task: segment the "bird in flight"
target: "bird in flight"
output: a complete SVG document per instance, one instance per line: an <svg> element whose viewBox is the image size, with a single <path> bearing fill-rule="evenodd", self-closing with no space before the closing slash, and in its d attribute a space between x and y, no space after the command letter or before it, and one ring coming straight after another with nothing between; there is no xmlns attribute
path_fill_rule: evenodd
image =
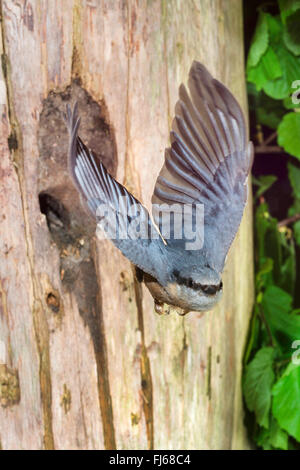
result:
<svg viewBox="0 0 300 470"><path fill-rule="evenodd" d="M248 140L244 116L238 102L227 88L212 76L201 63L194 61L189 72L188 89L182 84L179 89L179 98L175 107L175 116L170 134L170 146L165 151L165 161L156 182L152 199L152 219L146 208L122 185L111 176L98 158L87 148L78 135L80 120L77 114L77 105L72 109L68 105L66 118L69 132L69 167L72 178L88 209L115 245L134 265L154 298L156 312L163 313L174 307L180 315L192 311L208 311L221 299L223 288L221 277L227 254L240 224L247 198L247 178L253 162L253 144Z"/></svg>

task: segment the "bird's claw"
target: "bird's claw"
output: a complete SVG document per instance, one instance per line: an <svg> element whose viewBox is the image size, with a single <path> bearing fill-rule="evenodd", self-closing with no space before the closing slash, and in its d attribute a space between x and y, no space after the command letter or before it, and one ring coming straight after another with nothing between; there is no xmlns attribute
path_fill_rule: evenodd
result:
<svg viewBox="0 0 300 470"><path fill-rule="evenodd" d="M164 315L169 315L171 312L171 310L176 312L178 315L183 316L187 314L189 312L179 307L172 306L162 302L155 300L154 303L156 313L161 316Z"/></svg>
<svg viewBox="0 0 300 470"><path fill-rule="evenodd" d="M170 307L169 305L162 302L160 302L155 300L154 302L155 312L159 315L169 315L170 313Z"/></svg>

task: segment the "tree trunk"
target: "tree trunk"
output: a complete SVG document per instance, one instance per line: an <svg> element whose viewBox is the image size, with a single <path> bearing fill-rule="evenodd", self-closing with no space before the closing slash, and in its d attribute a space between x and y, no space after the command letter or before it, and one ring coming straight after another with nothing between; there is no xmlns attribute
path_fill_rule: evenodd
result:
<svg viewBox="0 0 300 470"><path fill-rule="evenodd" d="M77 99L82 120L80 134L100 156L113 174L149 207L155 180L162 165L179 84L185 81L193 58L202 61L214 75L228 86L246 111L243 47L242 9L241 0L64 0L63 4L55 0L3 0L1 16L0 127L0 247L0 441L2 449L145 449L223 449L248 447L243 418L241 387L241 366L253 295L251 205L247 206L242 225L229 255L225 270L223 301L213 312L189 314L185 319L174 314L161 318L154 313L153 300L147 290L135 281L131 265L109 241L98 241L90 235L90 221L83 211L67 172L67 134L62 116L66 103Z"/></svg>

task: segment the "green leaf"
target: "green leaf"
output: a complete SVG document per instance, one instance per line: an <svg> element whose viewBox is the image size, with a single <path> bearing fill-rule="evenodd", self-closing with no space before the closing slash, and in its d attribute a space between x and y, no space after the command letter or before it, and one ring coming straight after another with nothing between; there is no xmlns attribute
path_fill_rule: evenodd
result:
<svg viewBox="0 0 300 470"><path fill-rule="evenodd" d="M280 278L280 268L282 261L280 235L277 226L277 220L270 216L267 203L263 203L258 208L255 215L256 239L256 243L258 254L258 270L263 265L267 257L273 259L273 273L276 279Z"/></svg>
<svg viewBox="0 0 300 470"><path fill-rule="evenodd" d="M292 306L292 296L276 286L268 286L264 294L262 302L262 309L263 313L271 332L272 336L277 342L281 350L291 354L291 345L293 341L300 338L300 315L295 314L291 316Z"/></svg>
<svg viewBox="0 0 300 470"><path fill-rule="evenodd" d="M279 449L282 450L288 450L288 434L283 430L279 426L275 418L271 417L270 425L270 429L260 428L258 433L255 439L259 447L261 447L265 450Z"/></svg>
<svg viewBox="0 0 300 470"><path fill-rule="evenodd" d="M280 101L276 100L272 100L274 104L270 103L264 106L260 106L256 108L256 114L257 122L270 128L276 130L281 121L282 117L284 116L285 112L282 105ZM268 97L271 100L272 99Z"/></svg>
<svg viewBox="0 0 300 470"><path fill-rule="evenodd" d="M259 447L260 447L264 450L273 450L273 448L270 441L270 433L268 429L262 428L260 427L255 437L255 440L258 446Z"/></svg>
<svg viewBox="0 0 300 470"><path fill-rule="evenodd" d="M282 72L281 68L280 63L272 47L268 47L265 53L261 58L258 64L254 67L251 67L248 69L247 80L255 84L258 91L262 89L269 81L273 81L277 78L282 76Z"/></svg>
<svg viewBox="0 0 300 470"><path fill-rule="evenodd" d="M300 10L297 10L287 18L286 23L286 28L283 35L284 42L288 49L295 55L300 55L300 31L299 27L300 19Z"/></svg>
<svg viewBox="0 0 300 470"><path fill-rule="evenodd" d="M257 242L258 252L258 257L259 261L263 260L266 256L265 255L265 237L268 230L270 226L270 216L267 205L268 204L264 203L259 205L255 215L255 222Z"/></svg>
<svg viewBox="0 0 300 470"><path fill-rule="evenodd" d="M260 280L262 276L272 271L273 267L273 259L269 258L266 258L261 265L257 274L256 277L257 280Z"/></svg>
<svg viewBox="0 0 300 470"><path fill-rule="evenodd" d="M273 80L268 81L263 85L263 89L267 95L275 99L283 99L288 97L294 90L290 90L292 85L296 80L299 80L300 74L300 58L294 56L286 47L282 42L273 45L277 58L279 61L282 73L280 77Z"/></svg>
<svg viewBox="0 0 300 470"><path fill-rule="evenodd" d="M273 175L263 175L256 179L257 178L252 177L253 184L254 184L259 187L259 188L256 193L256 197L258 198L263 194L277 181L277 177Z"/></svg>
<svg viewBox="0 0 300 470"><path fill-rule="evenodd" d="M272 392L273 398L272 413L277 420L280 427L286 431L297 440L300 441L300 366L290 363L282 376L273 387Z"/></svg>
<svg viewBox="0 0 300 470"><path fill-rule="evenodd" d="M274 284L284 289L293 295L294 291L296 273L295 266L295 254L293 240L286 239L286 231L278 230L278 221L269 214L267 203L263 203L258 208L255 215L256 239L257 255L257 264L256 269L259 273L269 257L273 260L273 269L266 274L257 278L257 288L260 289L269 285Z"/></svg>
<svg viewBox="0 0 300 470"><path fill-rule="evenodd" d="M293 217L295 215L300 213L300 199L296 198L295 197L293 205L288 209L288 217Z"/></svg>
<svg viewBox="0 0 300 470"><path fill-rule="evenodd" d="M262 55L266 52L268 45L268 25L266 16L262 11L259 16L259 17L254 35L251 44L248 56L247 65L247 69L251 67L255 67L258 63Z"/></svg>
<svg viewBox="0 0 300 470"><path fill-rule="evenodd" d="M282 22L285 24L287 17L288 17L294 12L298 9L300 8L300 0L278 0L281 16Z"/></svg>
<svg viewBox="0 0 300 470"><path fill-rule="evenodd" d="M263 306L268 315L272 317L276 317L282 314L288 314L292 309L292 297L287 293L281 289L275 286L269 286L266 290L263 299Z"/></svg>
<svg viewBox="0 0 300 470"><path fill-rule="evenodd" d="M295 222L293 226L294 236L296 242L299 247L300 245L300 220L296 222Z"/></svg>
<svg viewBox="0 0 300 470"><path fill-rule="evenodd" d="M293 297L294 293L296 278L296 257L294 239L288 235L290 233L285 230L280 232L280 236L282 249L282 262L280 270L280 281L278 285L285 291L289 293Z"/></svg>
<svg viewBox="0 0 300 470"><path fill-rule="evenodd" d="M281 238L280 233L277 226L277 220L270 217L269 222L269 226L264 239L265 246L264 248L265 256L273 259L273 269L272 274L273 272L274 283L280 284L281 275L282 257L282 253Z"/></svg>
<svg viewBox="0 0 300 470"><path fill-rule="evenodd" d="M268 285L273 284L273 271L274 263L273 259L269 258L262 258L258 264L256 278L256 289L258 293L257 301L255 302L260 303L261 303L263 296L263 292L262 292Z"/></svg>
<svg viewBox="0 0 300 470"><path fill-rule="evenodd" d="M292 187L293 192L293 196L297 199L300 199L300 168L290 163L288 163L288 174L290 183Z"/></svg>
<svg viewBox="0 0 300 470"><path fill-rule="evenodd" d="M250 325L250 331L249 338L244 357L244 365L247 365L248 362L252 351L257 348L260 327L258 318L259 308L257 304L254 305L254 310Z"/></svg>
<svg viewBox="0 0 300 470"><path fill-rule="evenodd" d="M278 449L284 450L288 450L288 435L284 430L280 428L277 421L272 417L271 421L270 430L270 444L271 444L273 448Z"/></svg>
<svg viewBox="0 0 300 470"><path fill-rule="evenodd" d="M269 347L259 349L254 358L246 367L244 379L244 393L247 406L249 410L254 412L258 423L267 429L269 425L269 413L271 402L271 390L274 379L273 365L274 353L274 349Z"/></svg>
<svg viewBox="0 0 300 470"><path fill-rule="evenodd" d="M275 44L280 42L282 37L283 27L281 20L279 15L275 16L273 16L270 14L266 14L268 25L268 29L269 33L270 43Z"/></svg>
<svg viewBox="0 0 300 470"><path fill-rule="evenodd" d="M278 128L278 144L283 147L286 152L300 159L300 113L292 112L285 115L280 124Z"/></svg>
<svg viewBox="0 0 300 470"><path fill-rule="evenodd" d="M280 122L286 111L285 107L281 101L272 99L268 96L262 91L257 91L255 85L252 83L248 82L247 86L248 88L249 108L256 116L256 121L260 124L267 126L272 129L276 130ZM289 103L293 101L289 98Z"/></svg>

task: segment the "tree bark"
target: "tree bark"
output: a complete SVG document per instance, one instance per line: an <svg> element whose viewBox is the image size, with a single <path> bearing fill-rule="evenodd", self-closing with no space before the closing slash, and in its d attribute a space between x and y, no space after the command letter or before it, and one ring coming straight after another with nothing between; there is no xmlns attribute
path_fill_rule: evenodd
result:
<svg viewBox="0 0 300 470"><path fill-rule="evenodd" d="M61 114L67 102L77 99L82 117L81 134L121 182L149 207L155 180L162 165L179 84L185 81L193 59L199 60L234 93L246 112L243 47L242 6L240 0L63 0L3 0L1 4L0 137L0 257L0 446L4 449L224 449L248 447L243 421L241 386L242 359L253 296L251 200L247 206L239 233L230 251L225 270L223 300L215 310L204 314L192 313L183 318L173 314L167 317L156 316L149 292L135 280L131 265L109 241L97 241L89 232L90 222L80 207L78 197L69 179L66 164L67 135Z"/></svg>

